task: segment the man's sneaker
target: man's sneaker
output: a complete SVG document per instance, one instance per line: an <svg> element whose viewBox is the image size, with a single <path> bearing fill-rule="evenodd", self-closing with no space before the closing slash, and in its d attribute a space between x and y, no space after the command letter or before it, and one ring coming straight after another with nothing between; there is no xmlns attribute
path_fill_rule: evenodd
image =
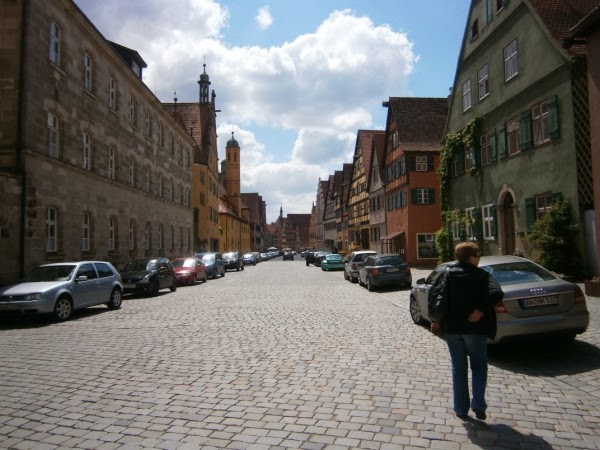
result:
<svg viewBox="0 0 600 450"><path fill-rule="evenodd" d="M487 418L486 414L484 411L475 409L473 410L475 414L477 419L480 420L485 421Z"/></svg>

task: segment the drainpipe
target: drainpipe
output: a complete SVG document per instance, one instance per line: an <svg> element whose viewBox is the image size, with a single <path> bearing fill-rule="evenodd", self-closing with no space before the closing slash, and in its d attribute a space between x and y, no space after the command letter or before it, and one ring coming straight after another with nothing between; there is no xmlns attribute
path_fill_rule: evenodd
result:
<svg viewBox="0 0 600 450"><path fill-rule="evenodd" d="M27 174L23 147L24 143L23 130L25 117L24 108L24 100L25 96L24 92L25 82L24 77L25 71L26 39L28 23L29 0L23 0L22 13L22 23L20 52L19 79L18 113L16 154L17 172L20 172L21 178L20 220L19 264L19 279L25 275L25 236L26 214L26 196Z"/></svg>

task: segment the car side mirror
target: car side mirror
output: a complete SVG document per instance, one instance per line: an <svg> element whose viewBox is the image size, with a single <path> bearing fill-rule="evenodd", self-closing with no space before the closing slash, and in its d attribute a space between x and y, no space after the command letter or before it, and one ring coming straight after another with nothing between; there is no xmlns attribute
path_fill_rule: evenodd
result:
<svg viewBox="0 0 600 450"><path fill-rule="evenodd" d="M417 280L416 283L417 285L422 284L426 284L426 282L425 278L421 278Z"/></svg>
<svg viewBox="0 0 600 450"><path fill-rule="evenodd" d="M83 281L87 281L88 279L89 278L85 275L79 275L78 277L77 275L76 281L78 282Z"/></svg>

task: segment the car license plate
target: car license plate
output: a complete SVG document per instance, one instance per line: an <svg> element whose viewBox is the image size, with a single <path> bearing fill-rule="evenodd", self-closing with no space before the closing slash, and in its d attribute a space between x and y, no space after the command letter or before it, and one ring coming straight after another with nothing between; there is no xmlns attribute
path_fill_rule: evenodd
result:
<svg viewBox="0 0 600 450"><path fill-rule="evenodd" d="M17 309L17 305L13 304L0 304L0 310L9 311L13 311Z"/></svg>
<svg viewBox="0 0 600 450"><path fill-rule="evenodd" d="M122 286L126 289L135 289L136 285L134 284L125 284Z"/></svg>
<svg viewBox="0 0 600 450"><path fill-rule="evenodd" d="M534 307L558 305L558 296L546 296L542 297L530 298L521 300L521 303L524 308L529 308Z"/></svg>
<svg viewBox="0 0 600 450"><path fill-rule="evenodd" d="M398 272L399 270L399 268L393 267L391 268L389 268L385 271L388 272Z"/></svg>

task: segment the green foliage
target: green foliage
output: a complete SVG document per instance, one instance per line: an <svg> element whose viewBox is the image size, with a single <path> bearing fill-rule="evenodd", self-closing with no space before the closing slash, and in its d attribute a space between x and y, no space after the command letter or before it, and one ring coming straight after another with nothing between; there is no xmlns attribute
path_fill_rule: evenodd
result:
<svg viewBox="0 0 600 450"><path fill-rule="evenodd" d="M451 234L447 228L443 227L435 233L435 243L436 249L438 253L440 263L452 260L453 258L452 238Z"/></svg>
<svg viewBox="0 0 600 450"><path fill-rule="evenodd" d="M580 272L579 261L574 240L574 232L577 226L572 223L570 202L566 199L560 199L553 203L545 215L534 223L532 231L529 237L535 248L540 251L538 262L547 268L557 273L564 275L576 275Z"/></svg>

